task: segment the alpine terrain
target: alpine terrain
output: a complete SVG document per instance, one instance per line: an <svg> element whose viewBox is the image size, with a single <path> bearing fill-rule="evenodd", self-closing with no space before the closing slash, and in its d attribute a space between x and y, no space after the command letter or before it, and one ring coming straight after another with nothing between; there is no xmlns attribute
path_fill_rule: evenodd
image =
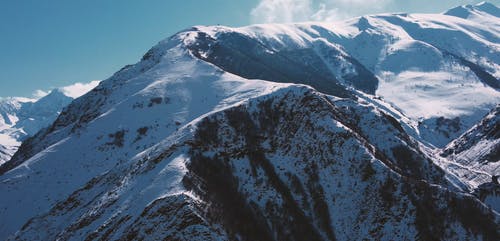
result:
<svg viewBox="0 0 500 241"><path fill-rule="evenodd" d="M73 85L53 89L41 98L9 97L4 98L0 97L0 165L8 161L17 150L22 142L29 137L35 135L38 131L51 125L60 113L62 109L70 103L74 99L84 94L97 85L100 81L92 81L88 83L77 83Z"/></svg>
<svg viewBox="0 0 500 241"><path fill-rule="evenodd" d="M0 165L9 160L18 148L22 141L35 134L41 129L50 125L57 117L62 108L69 104L74 99L62 93L59 89L55 89L47 95L37 100L33 99L16 97L6 98L0 99Z"/></svg>
<svg viewBox="0 0 500 241"><path fill-rule="evenodd" d="M456 7L441 14L385 14L364 16L344 21L254 25L246 27L196 26L182 31L162 41L148 51L138 63L124 67L92 90L65 107L50 124L33 135L23 128L29 138L6 145L5 155L10 156L18 142L23 142L10 160L0 166L0 238L8 240L434 240L500 240L500 41L500 9L491 3ZM12 100L0 108L6 126L31 121L30 114L11 117L4 109L23 110L23 101ZM57 109L69 100L61 98Z"/></svg>

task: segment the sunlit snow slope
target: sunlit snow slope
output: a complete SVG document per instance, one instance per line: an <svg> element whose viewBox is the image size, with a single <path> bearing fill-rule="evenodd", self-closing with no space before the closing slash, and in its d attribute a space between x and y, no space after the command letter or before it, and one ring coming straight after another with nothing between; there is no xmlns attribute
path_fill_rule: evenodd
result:
<svg viewBox="0 0 500 241"><path fill-rule="evenodd" d="M258 25L241 28L213 27L199 27L198 40L203 43L191 47L201 58L213 63L228 71L247 77L287 82L306 83L325 93L339 94L339 91L332 91L332 82L339 82L365 92L380 96L400 110L407 116L420 122L418 126L422 138L438 147L442 147L464 132L491 110L500 100L500 31L498 25L498 17L482 10L484 5L470 6L464 9L476 15L468 20L453 16L437 14L395 14L364 16L343 22L327 23L311 23L288 25Z"/></svg>

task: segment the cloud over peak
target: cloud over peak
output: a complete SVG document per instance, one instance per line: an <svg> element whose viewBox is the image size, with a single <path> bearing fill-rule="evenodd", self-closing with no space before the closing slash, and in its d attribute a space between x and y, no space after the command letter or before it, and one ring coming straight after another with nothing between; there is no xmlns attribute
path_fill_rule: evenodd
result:
<svg viewBox="0 0 500 241"><path fill-rule="evenodd" d="M253 23L272 23L276 22L281 23L307 21L332 21L354 16L375 10L381 10L393 0L261 0L257 6L251 10L251 19Z"/></svg>
<svg viewBox="0 0 500 241"><path fill-rule="evenodd" d="M258 23L279 22L286 22L303 21L308 20L312 13L312 0L261 0L259 4L254 8L252 9L251 14L252 22Z"/></svg>
<svg viewBox="0 0 500 241"><path fill-rule="evenodd" d="M380 0L260 0L257 6L252 9L250 13L251 22L256 23L283 23L307 21L334 21L362 15L386 12L408 12L437 13L459 5L466 4L477 3L481 0ZM500 2L500 0L491 0L494 2Z"/></svg>

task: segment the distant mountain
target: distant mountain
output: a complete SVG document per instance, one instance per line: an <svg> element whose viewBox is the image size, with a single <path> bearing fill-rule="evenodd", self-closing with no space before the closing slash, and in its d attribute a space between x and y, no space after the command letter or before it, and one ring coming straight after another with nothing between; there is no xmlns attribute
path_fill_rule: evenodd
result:
<svg viewBox="0 0 500 241"><path fill-rule="evenodd" d="M93 81L89 83L79 83L72 85L55 89L41 98L37 99L18 97L12 97L0 98L0 165L8 161L17 150L21 144L25 139L34 135L40 130L49 126L57 117L64 107L66 107L75 97L79 97L90 89L97 85L98 81Z"/></svg>
<svg viewBox="0 0 500 241"><path fill-rule="evenodd" d="M0 238L16 240L391 240L500 240L498 134L498 105L500 101L500 48L498 19L483 2L468 9L478 16L473 18L440 14L386 14L365 16L341 22L255 25L239 28L198 26L180 32L156 45L136 64L126 66L86 94L70 103L50 125L25 140L11 159L0 167Z"/></svg>
<svg viewBox="0 0 500 241"><path fill-rule="evenodd" d="M50 125L56 118L62 109L73 100L73 98L66 96L60 90L55 89L47 95L39 100L35 100L23 98L6 98L0 100L0 143L5 150L0 158L0 165L9 160L24 139L35 134L41 129Z"/></svg>

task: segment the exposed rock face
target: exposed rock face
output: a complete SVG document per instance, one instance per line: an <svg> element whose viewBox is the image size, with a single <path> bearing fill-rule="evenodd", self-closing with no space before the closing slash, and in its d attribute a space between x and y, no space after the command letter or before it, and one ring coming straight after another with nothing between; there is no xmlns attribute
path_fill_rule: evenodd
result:
<svg viewBox="0 0 500 241"><path fill-rule="evenodd" d="M233 238L241 236L251 240L344 240L368 237L376 239L462 239L458 233L468 233L470 238L481 232L494 239L498 236L494 215L472 197L460 195L434 187L429 184L439 180L439 168L435 167L436 179L427 181L416 172L401 175L400 170L426 170L423 166L431 165L423 159L402 155L392 155L376 147L364 146L364 134L341 124L346 116L338 112L332 102L307 92L298 102L291 97L280 100L266 100L256 104L235 108L201 122L193 144L196 148L193 152L188 168L187 183L199 195L210 203L209 215L229 229L228 234ZM466 213L452 214L466 207L481 213L475 217L480 225L468 226L474 223L469 221ZM378 124L371 128L389 129L394 134L398 129ZM451 220L446 218L432 220L441 215L448 216L458 215ZM467 230L479 228L483 230L476 233ZM239 210L235 212L224 213L220 210ZM262 227L248 224L269 224ZM318 136L319 129L325 132ZM434 173L427 169L426 174ZM241 219L242 215L249 220ZM351 119L357 116L347 116Z"/></svg>
<svg viewBox="0 0 500 241"><path fill-rule="evenodd" d="M187 135L182 142L162 147L163 151L143 158L130 166L123 165L91 181L64 201L59 203L48 213L29 221L17 235L17 239L32 239L44 227L51 231L37 237L44 239L62 238L113 239L167 238L215 240L219 239L266 240L342 240L367 238L380 239L435 239L458 240L476 239L495 240L499 235L494 213L473 196L459 193L446 188L449 184L443 178L443 172L418 151L407 151L415 156L397 155L391 150L412 139L386 120L384 114L368 106L356 105L353 100L332 98L303 87L294 87L215 113L202 119L191 132L179 131ZM184 187L189 195L172 193L157 198L149 193L135 191L152 184L145 181L171 171L172 166L183 170L176 182ZM378 135L374 145L368 144L369 136L358 125L364 125L363 119L372 121L372 132L386 135ZM347 106L358 109L348 114L340 110ZM346 119L358 119L357 125L344 124ZM409 143L403 147L409 150L419 147ZM162 193L157 188L153 193Z"/></svg>

